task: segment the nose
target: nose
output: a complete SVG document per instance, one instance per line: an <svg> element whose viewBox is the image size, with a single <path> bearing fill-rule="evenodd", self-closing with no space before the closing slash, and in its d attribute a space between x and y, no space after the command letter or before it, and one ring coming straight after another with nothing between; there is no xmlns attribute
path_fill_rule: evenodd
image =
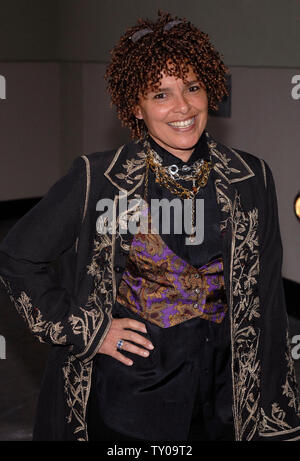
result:
<svg viewBox="0 0 300 461"><path fill-rule="evenodd" d="M180 113L184 114L188 113L190 109L190 105L184 94L179 93L176 96L174 107L174 112L176 113Z"/></svg>

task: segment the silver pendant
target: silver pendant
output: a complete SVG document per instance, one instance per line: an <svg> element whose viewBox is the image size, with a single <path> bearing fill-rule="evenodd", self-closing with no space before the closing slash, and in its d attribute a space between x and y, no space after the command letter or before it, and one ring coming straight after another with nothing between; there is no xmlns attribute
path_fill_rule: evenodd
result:
<svg viewBox="0 0 300 461"><path fill-rule="evenodd" d="M170 165L168 168L169 173L173 176L177 174L179 169L177 165L173 164L174 165Z"/></svg>

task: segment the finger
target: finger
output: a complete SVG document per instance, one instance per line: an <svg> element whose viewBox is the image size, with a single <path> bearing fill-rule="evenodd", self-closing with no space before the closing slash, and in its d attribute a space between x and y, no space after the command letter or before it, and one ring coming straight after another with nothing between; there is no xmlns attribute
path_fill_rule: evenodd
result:
<svg viewBox="0 0 300 461"><path fill-rule="evenodd" d="M147 331L145 324L141 322L137 321L133 319L128 318L124 318L122 319L118 319L122 321L122 324L123 328L130 328L128 329L137 330L146 333Z"/></svg>
<svg viewBox="0 0 300 461"><path fill-rule="evenodd" d="M125 339L137 344L138 344L146 348L151 350L155 348L154 347L152 343L148 339L143 336L142 336L139 334L129 330L123 330L122 335L122 339Z"/></svg>
<svg viewBox="0 0 300 461"><path fill-rule="evenodd" d="M122 350L124 350L144 357L148 357L150 352L143 348L140 348L124 340L121 351Z"/></svg>
<svg viewBox="0 0 300 461"><path fill-rule="evenodd" d="M126 365L129 366L131 366L133 363L134 362L130 359L126 357L118 351L117 351L111 356Z"/></svg>

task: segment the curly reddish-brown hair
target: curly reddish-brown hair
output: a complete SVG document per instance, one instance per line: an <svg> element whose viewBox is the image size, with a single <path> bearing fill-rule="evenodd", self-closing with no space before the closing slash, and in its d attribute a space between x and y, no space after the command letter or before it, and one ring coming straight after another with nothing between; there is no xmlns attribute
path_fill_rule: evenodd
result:
<svg viewBox="0 0 300 461"><path fill-rule="evenodd" d="M158 18L155 22L148 19L139 19L137 25L128 28L118 43L111 52L111 60L107 68L105 76L112 104L116 106L118 116L123 126L127 126L130 130L132 139L140 140L147 130L143 120L137 119L133 112L141 97L145 96L148 91L156 91L159 87L162 71L169 75L173 75L185 81L190 65L197 77L203 84L207 92L209 109L218 110L218 104L224 96L228 94L226 86L226 75L228 71L221 59L220 55L214 48L210 42L207 34L201 31L185 19L174 17L170 14L159 11ZM177 23L170 23L173 21L182 21Z"/></svg>

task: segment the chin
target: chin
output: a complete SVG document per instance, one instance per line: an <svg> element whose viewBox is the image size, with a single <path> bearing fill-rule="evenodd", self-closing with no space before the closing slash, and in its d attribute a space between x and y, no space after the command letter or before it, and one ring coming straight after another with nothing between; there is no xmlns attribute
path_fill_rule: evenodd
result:
<svg viewBox="0 0 300 461"><path fill-rule="evenodd" d="M180 140L177 144L177 148L185 149L186 150L194 148L194 147L197 143L200 137L201 136L196 136L198 137L193 137L193 139L185 140L187 141L182 140L180 143Z"/></svg>

